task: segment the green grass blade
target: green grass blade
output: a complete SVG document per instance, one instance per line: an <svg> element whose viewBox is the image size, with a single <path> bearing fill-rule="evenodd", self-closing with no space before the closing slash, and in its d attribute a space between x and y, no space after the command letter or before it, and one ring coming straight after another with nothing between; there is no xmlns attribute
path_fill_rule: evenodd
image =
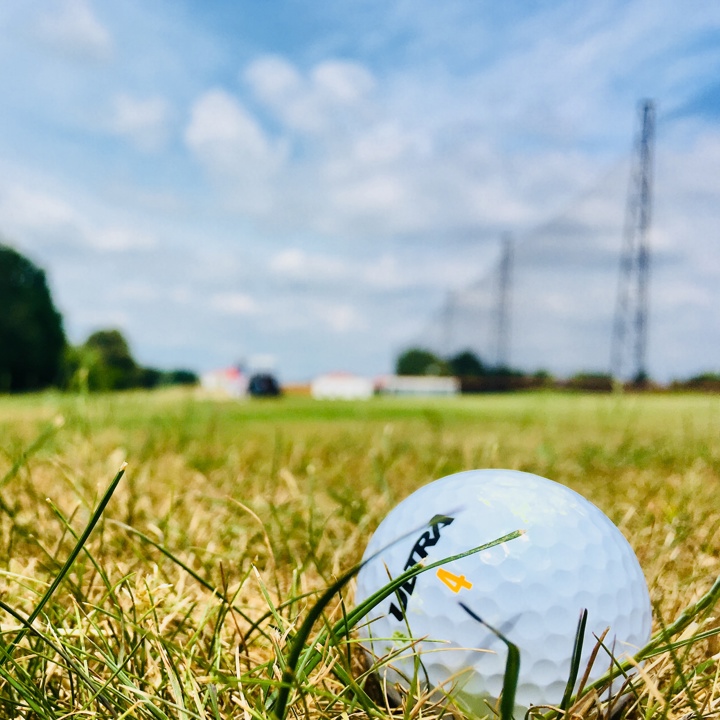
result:
<svg viewBox="0 0 720 720"><path fill-rule="evenodd" d="M486 627L506 645L508 649L500 707L500 720L513 720L516 693L519 679L520 663L520 649L504 635L485 621L462 602L458 602L460 606L475 620Z"/></svg>
<svg viewBox="0 0 720 720"><path fill-rule="evenodd" d="M250 636L256 631L261 632L260 627L265 621L274 616L274 612L279 612L309 597L317 595L317 590L312 590L294 596L283 602L278 604L271 610L267 611L252 623L249 629L244 633L243 641L247 646Z"/></svg>
<svg viewBox="0 0 720 720"><path fill-rule="evenodd" d="M64 419L59 415L52 423L48 425L32 443L25 449L0 480L0 489L15 478L30 457L36 452L54 435L55 435L64 424ZM15 514L0 496L0 509L11 517Z"/></svg>
<svg viewBox="0 0 720 720"><path fill-rule="evenodd" d="M280 720L285 720L290 690L294 681L300 678L300 669L303 677L316 665L320 657L316 648L324 645L328 632L323 633L310 647L300 663L307 641L314 625L337 592L365 565L380 556L387 549L384 548L366 560L355 565L325 590L313 606L298 631L290 650L277 698L272 713ZM425 565L417 564L401 574L360 604L332 628L332 633L336 635L345 634L377 604L395 592L403 583L419 574L516 538L523 533L518 530L485 544L456 555ZM395 541L397 542L417 532L417 528Z"/></svg>
<svg viewBox="0 0 720 720"><path fill-rule="evenodd" d="M673 623L659 630L644 647L634 655L634 662L640 662L675 648L669 639L683 632L691 623L696 621L700 616L711 611L720 600L720 575L708 591L696 602L687 607L676 619ZM586 686L582 694L604 686L618 675L631 670L633 665L630 661L620 662L616 660L610 670L601 677ZM686 645L693 641L683 641L682 645Z"/></svg>
<svg viewBox="0 0 720 720"><path fill-rule="evenodd" d="M27 626L31 626L60 585L80 553L114 493L125 471L127 464L123 464L106 491L90 519L85 529L64 564L32 612L27 619L27 624L17 634L8 647L8 654L12 653L28 632ZM0 658L0 667L4 664L7 654Z"/></svg>
<svg viewBox="0 0 720 720"><path fill-rule="evenodd" d="M418 564L405 571L389 582L375 593L357 605L347 614L347 618L341 620L334 626L333 630L336 634L349 632L364 616L378 604L391 595L408 580L419 574L436 568L447 563L475 554L517 538L523 534L523 530L517 530L490 542L450 557L439 560L427 565ZM373 556L350 571L354 575L366 563L371 561L384 551L380 551L377 555ZM317 643L321 642L323 638L318 638Z"/></svg>
<svg viewBox="0 0 720 720"><path fill-rule="evenodd" d="M232 603L219 589L196 572L168 549L140 531L123 523L118 521L113 521L116 525L135 535L154 547L174 563L181 568L206 589L227 604L245 620L250 623L254 622L242 610Z"/></svg>
<svg viewBox="0 0 720 720"><path fill-rule="evenodd" d="M64 419L59 415L55 420L46 427L40 434L21 454L2 478L0 478L0 489L9 482L16 477L19 472L30 457L36 452L54 435L64 426Z"/></svg>
<svg viewBox="0 0 720 720"><path fill-rule="evenodd" d="M24 667L18 664L15 659L9 652L8 647L2 640L0 635L0 659L8 661L8 668L0 663L0 680L15 691L19 700L10 700L16 703L21 700L41 717L52 716L53 712L48 698L37 685L35 678L26 671ZM2 699L10 699L6 697Z"/></svg>
<svg viewBox="0 0 720 720"><path fill-rule="evenodd" d="M681 662L675 650L670 647L669 652L675 671L677 677L680 681L694 715L699 720L704 716L698 706L691 685L688 681ZM657 607L655 613L662 631L668 632Z"/></svg>
<svg viewBox="0 0 720 720"><path fill-rule="evenodd" d="M86 686L94 693L94 697L96 697L108 710L111 706L107 698L103 696L102 689L64 649L45 634L36 629L27 619L1 601L0 602L0 608L21 623L28 633L34 635L49 647L60 657L64 660L68 669L71 669Z"/></svg>
<svg viewBox="0 0 720 720"><path fill-rule="evenodd" d="M587 624L588 612L585 607L581 611L575 636L569 676L563 697L559 708L564 712L569 708L573 693L579 672L582 653L584 636Z"/></svg>
<svg viewBox="0 0 720 720"><path fill-rule="evenodd" d="M691 637L664 645L659 645L649 654L643 655L644 660L653 657L685 647L691 646L698 642L705 640L720 634L720 627L716 627L709 630L695 634Z"/></svg>
<svg viewBox="0 0 720 720"><path fill-rule="evenodd" d="M214 683L209 683L206 693L206 696L209 700L213 715L214 720L221 720L220 712L218 704L217 689Z"/></svg>
<svg viewBox="0 0 720 720"><path fill-rule="evenodd" d="M658 648L668 643L670 638L682 632L703 613L711 611L720 600L720 576L718 576L711 588L695 603L689 606L677 617L675 621L665 628L661 629L641 651L635 655L636 660L641 660L653 656Z"/></svg>

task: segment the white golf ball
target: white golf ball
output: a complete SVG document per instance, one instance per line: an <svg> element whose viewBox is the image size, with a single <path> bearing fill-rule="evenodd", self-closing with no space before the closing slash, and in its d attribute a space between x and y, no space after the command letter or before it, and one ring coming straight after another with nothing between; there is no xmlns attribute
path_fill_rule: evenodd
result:
<svg viewBox="0 0 720 720"><path fill-rule="evenodd" d="M451 475L420 488L391 511L376 530L365 551L364 560L378 554L363 567L357 577L356 605L418 562L427 565L484 544L517 530L525 531L520 537L417 575L370 611L360 626L361 641L389 691L397 684L406 688L416 677L425 687L441 689L469 711L485 716L501 694L507 655L505 643L461 607L461 602L520 649L520 670L515 712L520 716L531 705L560 703L569 677L575 637L582 608L588 611L580 671L582 677L598 637L609 627L604 643L619 661L636 652L650 639L651 611L646 582L634 552L617 527L598 508L577 493L553 481L524 472L505 470L474 470ZM590 672L590 682L610 669L611 656L601 648Z"/></svg>

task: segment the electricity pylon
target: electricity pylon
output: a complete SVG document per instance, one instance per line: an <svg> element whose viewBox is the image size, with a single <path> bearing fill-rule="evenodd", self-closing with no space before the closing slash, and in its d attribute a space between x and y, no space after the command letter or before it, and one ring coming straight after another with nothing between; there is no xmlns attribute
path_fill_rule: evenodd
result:
<svg viewBox="0 0 720 720"><path fill-rule="evenodd" d="M613 379L621 381L625 372L625 361L629 351L633 353L634 365L633 382L644 383L648 377L646 364L649 300L648 296L650 261L649 234L651 213L655 128L655 107L653 101L645 99L640 108L641 124L636 140L627 201L619 279L611 346L611 372ZM630 328L634 333L634 338L628 338Z"/></svg>

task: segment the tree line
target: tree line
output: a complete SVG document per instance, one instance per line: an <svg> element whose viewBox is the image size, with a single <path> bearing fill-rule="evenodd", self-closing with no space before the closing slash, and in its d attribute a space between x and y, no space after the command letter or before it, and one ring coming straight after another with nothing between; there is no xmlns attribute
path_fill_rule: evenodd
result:
<svg viewBox="0 0 720 720"><path fill-rule="evenodd" d="M134 360L127 341L119 330L113 328L94 331L83 344L74 346L68 342L64 329L62 316L53 302L44 271L16 250L5 244L0 244L0 392L26 392L52 387L70 390L107 391L157 387L163 385L197 383L195 372L182 369L166 371L142 366Z"/></svg>
<svg viewBox="0 0 720 720"><path fill-rule="evenodd" d="M547 386L551 380L549 373L542 371L529 375L519 370L509 367L499 367L488 365L472 350L467 349L445 358L425 348L411 347L397 357L395 370L397 375L415 375L456 376L460 381L462 392L491 392L538 388Z"/></svg>
<svg viewBox="0 0 720 720"><path fill-rule="evenodd" d="M499 367L486 364L474 351L468 349L445 358L425 348L413 347L404 351L397 357L395 370L398 375L417 375L456 376L460 381L461 391L468 393L542 389L573 390L587 392L609 392L619 389L656 391L660 390L708 392L720 393L720 373L707 372L685 379L676 379L664 387L647 379L619 384L609 373L595 372L578 372L567 378L557 378L544 369L529 373L513 367Z"/></svg>

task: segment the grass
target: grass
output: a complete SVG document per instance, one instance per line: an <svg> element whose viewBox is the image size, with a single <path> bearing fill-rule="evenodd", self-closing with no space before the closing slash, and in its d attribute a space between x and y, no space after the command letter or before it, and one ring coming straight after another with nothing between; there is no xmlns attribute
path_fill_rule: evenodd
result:
<svg viewBox="0 0 720 720"><path fill-rule="evenodd" d="M612 705L598 686L564 702L563 715L585 717L614 713L645 720L720 716L720 617L718 610L720 551L720 397L696 395L610 396L540 394L431 400L378 399L367 403L321 403L298 397L266 402L216 402L174 392L88 397L49 395L0 398L0 716L34 718L168 718L377 717L439 717L448 711L419 687L397 708L388 708L365 668L353 632L352 573L374 528L397 502L425 482L453 472L474 467L508 467L538 473L566 484L595 502L618 524L636 551L647 578L655 611L655 635L626 703Z"/></svg>

